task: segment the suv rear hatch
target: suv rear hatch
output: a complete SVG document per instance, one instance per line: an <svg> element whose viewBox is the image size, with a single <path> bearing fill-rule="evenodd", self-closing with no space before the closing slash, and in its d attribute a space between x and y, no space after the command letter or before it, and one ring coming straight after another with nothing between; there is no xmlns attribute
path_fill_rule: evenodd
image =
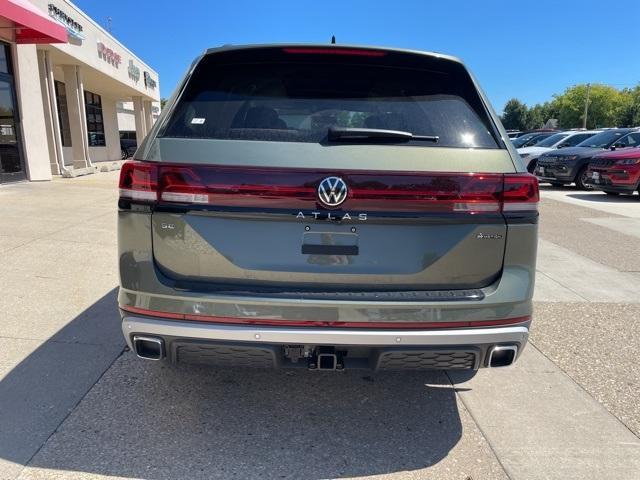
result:
<svg viewBox="0 0 640 480"><path fill-rule="evenodd" d="M264 47L223 49L204 55L192 70L169 113L143 148L138 161L126 164L121 177L121 198L125 201L152 203L153 254L158 269L179 288L240 288L244 290L383 291L453 290L483 288L500 276L507 237L507 215L533 214L536 210L537 190L535 177L515 173L515 167L467 70L457 61L436 56L393 51L331 47Z"/></svg>

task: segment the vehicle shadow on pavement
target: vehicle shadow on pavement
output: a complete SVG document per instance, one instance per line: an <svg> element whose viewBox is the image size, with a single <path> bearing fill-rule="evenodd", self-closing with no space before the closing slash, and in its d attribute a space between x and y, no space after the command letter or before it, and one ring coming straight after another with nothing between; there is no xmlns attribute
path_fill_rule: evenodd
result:
<svg viewBox="0 0 640 480"><path fill-rule="evenodd" d="M115 345L108 352L115 359L123 348L114 290L93 305L15 367L0 383L0 397L3 407L0 417L5 432L0 434L0 459L29 465L20 478L38 478L42 469L148 479L271 478L302 478L313 479L372 475L426 468L439 462L461 441L462 425L453 387L445 374L437 372L374 373L354 370L340 373L215 368L144 361L129 352L122 354L101 377L100 367L92 368L97 352L68 358L51 346L71 343L96 350L98 345ZM112 363L106 355L98 364L106 368ZM33 446L46 440L55 431L39 451ZM25 458L29 446L34 451Z"/></svg>
<svg viewBox="0 0 640 480"><path fill-rule="evenodd" d="M540 191L576 191L577 189L578 188L573 185L553 185L541 183L540 182L539 187Z"/></svg>
<svg viewBox="0 0 640 480"><path fill-rule="evenodd" d="M590 193L584 193L568 194L567 196L575 199L598 202L617 203L637 203L640 201L640 197L635 193L632 195L619 195L617 196L607 195L601 192L594 192Z"/></svg>
<svg viewBox="0 0 640 480"><path fill-rule="evenodd" d="M9 344L9 356L5 357L0 353L0 386L0 479L13 479L73 409L104 372L122 352L124 347L116 301L117 290L114 288L26 356L12 368L8 369L2 364L3 357L9 360L12 353L21 353L19 349L27 349L32 345L38 345L38 340L14 339L15 352Z"/></svg>
<svg viewBox="0 0 640 480"><path fill-rule="evenodd" d="M248 370L166 365L141 361L129 353L122 356L33 462L33 466L50 469L64 469L135 478L305 478L312 479L370 475L425 468L442 460L460 439L462 432L454 391L443 374L398 374L372 375L352 371L339 374Z"/></svg>

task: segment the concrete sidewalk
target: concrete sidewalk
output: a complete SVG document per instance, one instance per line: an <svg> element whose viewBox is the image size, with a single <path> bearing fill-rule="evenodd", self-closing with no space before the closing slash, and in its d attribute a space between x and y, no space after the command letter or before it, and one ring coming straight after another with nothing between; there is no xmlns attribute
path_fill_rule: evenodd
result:
<svg viewBox="0 0 640 480"><path fill-rule="evenodd" d="M564 236L549 228L555 204L543 201L533 341L515 368L483 371L474 376L437 374L375 374L354 371L339 375L175 367L140 361L123 349L115 296L117 287L115 229L117 171L80 178L0 187L0 318L0 478L145 478L387 478L498 479L599 478L636 479L640 470L640 439L629 430L638 431L639 408L633 400L640 378L629 372L640 344L635 325L623 319L637 314L640 289L637 272L619 269L614 258L576 251L582 225L596 224L611 234L634 238L620 224L620 208L591 210L585 200L553 194L553 202L562 203L575 220L567 221ZM613 355L619 348L619 338L624 338L629 347ZM590 315L595 319L584 328L584 317Z"/></svg>
<svg viewBox="0 0 640 480"><path fill-rule="evenodd" d="M109 174L43 183L23 183L0 186L0 292L0 470L0 479L10 479L16 476L123 350L124 342L119 333L119 316L114 306L117 282L115 240L115 212L117 171Z"/></svg>

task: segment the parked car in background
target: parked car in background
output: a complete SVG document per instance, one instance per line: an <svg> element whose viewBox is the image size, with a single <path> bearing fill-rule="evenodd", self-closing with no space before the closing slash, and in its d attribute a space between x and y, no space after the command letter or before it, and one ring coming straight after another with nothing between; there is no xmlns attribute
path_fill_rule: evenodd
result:
<svg viewBox="0 0 640 480"><path fill-rule="evenodd" d="M537 133L552 132L556 132L560 131L559 129L551 128L539 128L537 129L528 130L522 131L518 131L516 137L516 138L531 133Z"/></svg>
<svg viewBox="0 0 640 480"><path fill-rule="evenodd" d="M506 130L509 139L513 139L518 137L517 136L521 133L521 131L517 130Z"/></svg>
<svg viewBox="0 0 640 480"><path fill-rule="evenodd" d="M122 159L126 159L132 157L134 153L137 148L137 139L135 131L120 131L120 142L122 155Z"/></svg>
<svg viewBox="0 0 640 480"><path fill-rule="evenodd" d="M561 148L573 147L590 137L601 132L597 131L566 131L553 134L533 146L521 148L517 150L527 166L527 170L532 174L534 170L539 156L549 151Z"/></svg>
<svg viewBox="0 0 640 480"><path fill-rule="evenodd" d="M228 366L295 367L332 371L352 368L395 369L473 369L512 365L526 345L531 320L536 256L539 190L537 179L526 172L518 155L503 142L504 131L466 67L457 59L445 55L393 49L315 45L227 46L209 50L197 59L157 123L136 152L136 159L123 164L119 186L118 240L120 275L119 303L126 342L141 358Z"/></svg>
<svg viewBox="0 0 640 480"><path fill-rule="evenodd" d="M578 188L587 190L592 187L587 182L589 162L595 155L603 150L624 148L640 145L640 131L636 128L616 128L603 131L585 140L575 147L557 150L543 154L539 157L535 171L536 176L542 181L558 186L575 183Z"/></svg>
<svg viewBox="0 0 640 480"><path fill-rule="evenodd" d="M513 139L512 142L516 149L523 148L535 145L541 141L555 134L555 131L550 131L546 132L531 132Z"/></svg>
<svg viewBox="0 0 640 480"><path fill-rule="evenodd" d="M627 194L633 194L636 190L640 195L640 147L636 147L596 154L590 162L586 181L593 188L604 192L610 195Z"/></svg>

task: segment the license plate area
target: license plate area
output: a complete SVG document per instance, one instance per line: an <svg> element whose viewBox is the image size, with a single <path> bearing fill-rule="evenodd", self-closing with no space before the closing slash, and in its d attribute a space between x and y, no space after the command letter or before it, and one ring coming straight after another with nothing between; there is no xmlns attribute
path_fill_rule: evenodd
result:
<svg viewBox="0 0 640 480"><path fill-rule="evenodd" d="M301 254L316 255L359 255L358 234L353 233L331 232L308 232L303 234L303 240L301 250Z"/></svg>

